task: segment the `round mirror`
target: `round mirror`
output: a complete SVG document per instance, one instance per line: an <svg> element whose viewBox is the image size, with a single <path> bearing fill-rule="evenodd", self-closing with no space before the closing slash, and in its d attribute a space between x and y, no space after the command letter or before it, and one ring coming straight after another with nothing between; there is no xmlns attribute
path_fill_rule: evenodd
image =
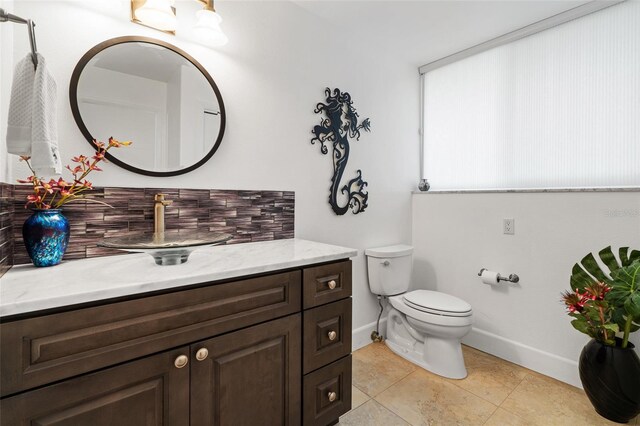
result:
<svg viewBox="0 0 640 426"><path fill-rule="evenodd" d="M72 111L77 124L85 137L92 144L93 139L106 142L111 136L119 140L130 140L134 143L125 149L112 150L106 155L110 161L130 171L151 176L172 176L186 173L202 165L214 154L221 142L225 128L225 110L220 92L209 73L192 57L180 49L162 41L144 37L131 36L110 39L89 50L79 61L72 75L70 86L70 99Z"/></svg>

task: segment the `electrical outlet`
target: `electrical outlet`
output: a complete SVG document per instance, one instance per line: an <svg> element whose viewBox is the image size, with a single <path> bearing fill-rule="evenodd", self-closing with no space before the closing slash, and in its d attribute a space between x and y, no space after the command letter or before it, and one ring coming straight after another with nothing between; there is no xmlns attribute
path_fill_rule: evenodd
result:
<svg viewBox="0 0 640 426"><path fill-rule="evenodd" d="M512 218L507 218L503 219L503 234L515 235L515 220Z"/></svg>

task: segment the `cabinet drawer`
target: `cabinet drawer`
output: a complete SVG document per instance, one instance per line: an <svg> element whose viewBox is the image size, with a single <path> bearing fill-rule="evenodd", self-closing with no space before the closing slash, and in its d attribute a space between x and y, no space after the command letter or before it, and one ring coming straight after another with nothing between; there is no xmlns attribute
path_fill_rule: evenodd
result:
<svg viewBox="0 0 640 426"><path fill-rule="evenodd" d="M352 279L351 260L304 269L303 282L303 307L306 309L339 300L351 296L352 290Z"/></svg>
<svg viewBox="0 0 640 426"><path fill-rule="evenodd" d="M299 311L301 302L300 270L260 277L125 301L0 324L1 392L2 397L27 389L182 345Z"/></svg>
<svg viewBox="0 0 640 426"><path fill-rule="evenodd" d="M303 352L303 373L308 373L350 353L352 346L352 305L351 298L343 300L309 310L303 312L303 331L304 335Z"/></svg>
<svg viewBox="0 0 640 426"><path fill-rule="evenodd" d="M350 355L305 376L303 380L303 425L307 426L312 425L325 426L333 423L343 414L349 411L351 407L352 365Z"/></svg>

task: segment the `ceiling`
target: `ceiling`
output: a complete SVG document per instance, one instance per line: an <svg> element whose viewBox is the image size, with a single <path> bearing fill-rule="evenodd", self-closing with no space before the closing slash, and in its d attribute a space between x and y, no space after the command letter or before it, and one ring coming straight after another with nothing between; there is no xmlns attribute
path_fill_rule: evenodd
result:
<svg viewBox="0 0 640 426"><path fill-rule="evenodd" d="M326 21L328 25L335 25L347 33L350 44L367 46L376 50L386 49L390 55L417 67L464 49L586 3L586 1L483 1L479 0L469 1L428 1L424 0L404 1L315 1L295 0L297 5L318 18Z"/></svg>

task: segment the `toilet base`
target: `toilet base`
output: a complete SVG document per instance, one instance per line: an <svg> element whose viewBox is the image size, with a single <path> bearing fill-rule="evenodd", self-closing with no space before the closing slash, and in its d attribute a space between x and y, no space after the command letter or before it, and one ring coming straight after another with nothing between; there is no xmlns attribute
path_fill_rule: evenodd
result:
<svg viewBox="0 0 640 426"><path fill-rule="evenodd" d="M390 336L385 343L393 352L407 360L433 373L447 378L456 379L463 379L468 375L465 366L460 341L457 339L445 339L427 336L425 343L400 337L396 339Z"/></svg>

